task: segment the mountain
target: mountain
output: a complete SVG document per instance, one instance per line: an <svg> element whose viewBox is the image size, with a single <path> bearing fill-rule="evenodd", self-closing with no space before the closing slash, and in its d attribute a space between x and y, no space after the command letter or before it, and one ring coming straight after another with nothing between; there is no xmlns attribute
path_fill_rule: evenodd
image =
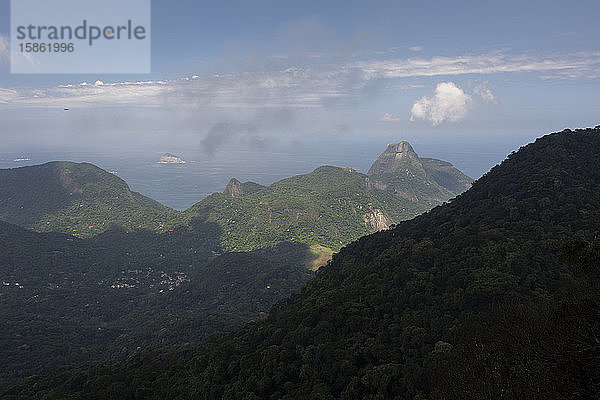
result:
<svg viewBox="0 0 600 400"><path fill-rule="evenodd" d="M105 398L117 394L123 398L219 398L286 399L309 398L336 399L385 398L566 398L595 398L598 384L597 344L592 333L600 312L600 297L585 288L586 282L569 263L582 264L584 271L600 267L591 249L600 221L600 127L548 135L520 149L473 184L472 188L443 206L389 229L362 238L342 249L303 290L276 305L266 320L247 325L196 350L142 354L125 364L66 370L44 378L33 379L5 393L4 398L35 395L39 398ZM558 309L554 320L545 322L561 328L555 335L567 341L552 347L539 346L530 332L540 331L531 315L517 311L531 303ZM500 304L508 304L513 310L506 318L512 325L491 324L504 333L503 340L489 342L495 353L486 352L489 337L479 335L468 327L490 320ZM540 353L529 362L516 350L531 347L527 354ZM509 348L502 346L513 336L526 341ZM468 389L454 396L456 384L460 387L471 384L474 395ZM469 369L469 360L475 360L480 370ZM460 352L470 348L473 359ZM464 345L464 336L476 339Z"/></svg>
<svg viewBox="0 0 600 400"><path fill-rule="evenodd" d="M88 163L55 162L29 167L0 170L0 219L41 232L57 231L83 237L90 237L114 228L134 231L143 229L155 232L163 232L186 225L192 230L191 221L199 219L209 223L217 223L222 230L221 245L225 251L248 251L275 246L285 242L301 243L312 247L312 259L324 260L344 245L366 234L387 228L393 224L413 217L455 196L468 188L472 180L448 163L438 160L419 158L406 141L389 146L373 165L368 175L359 173L351 168L323 166L308 174L288 178L266 187L253 182L242 183L233 178L222 193L215 193L183 212L178 212L129 189L126 183L118 177ZM167 153L161 158L173 163L177 157ZM395 152L400 148L405 149L405 153ZM394 162L388 162L391 154Z"/></svg>
<svg viewBox="0 0 600 400"><path fill-rule="evenodd" d="M379 187L391 190L396 194L424 207L437 205L467 190L471 185L472 179L465 175L450 164L439 160L419 157L407 141L393 144L389 144L387 148L372 165L367 174Z"/></svg>
<svg viewBox="0 0 600 400"><path fill-rule="evenodd" d="M250 182L242 183L233 178L222 193L216 193L199 202L184 212L189 216L216 223L223 229L222 244L225 249L232 251L249 251L287 241L303 243L312 247L316 253L320 252L330 254L351 241L422 213L468 189L472 180L448 163L440 160L419 158L408 142L390 144L374 163L368 174L362 174L351 168L328 166L322 166L307 174L286 178L267 187Z"/></svg>
<svg viewBox="0 0 600 400"><path fill-rule="evenodd" d="M243 195L253 193L265 189L265 186L252 182L248 182L242 183L233 177L222 192L226 195L233 197L239 197Z"/></svg>
<svg viewBox="0 0 600 400"><path fill-rule="evenodd" d="M26 167L0 170L0 219L12 223L42 232L55 231L73 234L77 236L88 237L102 232L114 226L119 226L129 230L149 229L154 230L165 229L164 225L174 211L149 198L131 190L123 180L89 163L77 163L61 161Z"/></svg>
<svg viewBox="0 0 600 400"><path fill-rule="evenodd" d="M382 187L379 175L366 176L350 168L322 166L311 173L285 179L268 187L232 179L223 192L214 194L185 212L176 212L130 190L124 181L90 164L55 162L37 166L0 171L0 207L2 218L42 232L35 233L0 221L0 277L6 284L0 288L0 314L6 322L0 330L1 343L0 389L20 378L83 362L97 363L122 361L141 351L169 347L180 349L201 344L212 334L230 331L244 322L263 318L274 303L296 291L313 276L306 263L315 269L327 263L333 251L360 235L386 228L396 220L409 217L430 206L406 198Z"/></svg>

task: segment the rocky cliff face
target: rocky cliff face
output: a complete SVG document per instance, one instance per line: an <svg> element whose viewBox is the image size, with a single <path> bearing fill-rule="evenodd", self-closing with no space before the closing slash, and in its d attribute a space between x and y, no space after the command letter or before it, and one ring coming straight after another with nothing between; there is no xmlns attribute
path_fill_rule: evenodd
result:
<svg viewBox="0 0 600 400"><path fill-rule="evenodd" d="M393 221L379 209L371 207L369 212L364 217L364 221L371 227L377 231L388 229L393 223Z"/></svg>
<svg viewBox="0 0 600 400"><path fill-rule="evenodd" d="M227 185L223 193L232 197L238 197L242 196L244 192L243 189L241 182L234 178L232 178Z"/></svg>

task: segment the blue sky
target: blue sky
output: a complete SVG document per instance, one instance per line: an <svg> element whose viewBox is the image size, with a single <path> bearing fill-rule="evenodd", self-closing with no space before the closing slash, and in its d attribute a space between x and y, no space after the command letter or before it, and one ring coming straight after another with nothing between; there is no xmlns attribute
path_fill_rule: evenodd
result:
<svg viewBox="0 0 600 400"><path fill-rule="evenodd" d="M600 39L600 3L596 1L368 1L152 1L152 70L151 74L63 75L10 75L7 54L9 39L9 0L0 0L0 139L4 148L27 150L28 146L80 148L141 145L148 148L196 148L210 158L229 146L245 146L258 152L280 147L336 146L340 141L380 147L390 141L407 140L428 149L462 143L482 152L521 145L547 132L599 124Z"/></svg>

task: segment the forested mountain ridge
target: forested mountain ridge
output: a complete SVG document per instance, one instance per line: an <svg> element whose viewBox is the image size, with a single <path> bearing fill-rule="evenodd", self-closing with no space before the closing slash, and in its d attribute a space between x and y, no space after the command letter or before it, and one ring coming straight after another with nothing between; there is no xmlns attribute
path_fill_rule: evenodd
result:
<svg viewBox="0 0 600 400"><path fill-rule="evenodd" d="M228 331L248 320L262 318L274 302L300 288L314 274L305 269L306 264L316 268L326 263L333 250L320 244L330 244L317 235L324 226L337 229L332 247L336 249L353 238L387 226L388 222L377 207L390 209L411 201L378 188L375 180L348 168L322 167L310 174L289 178L267 187L250 182L242 183L232 178L223 194L216 194L199 203L211 208L216 218L204 218L198 213L174 211L130 190L126 183L116 176L88 163L52 162L42 165L0 171L0 217L43 232L37 233L0 221L0 315L6 323L0 329L2 344L0 372L0 389L19 378L82 362L112 362L123 360L139 351L168 346L179 348L201 343L211 334ZM257 203L259 213L268 208L274 223L269 229L254 225L253 235L235 225L226 233L218 222L251 221ZM228 215L226 205L242 204L235 215ZM279 209L294 221L292 226L284 226ZM357 207L350 224L346 224L351 203ZM310 223L319 209L321 226ZM386 225L377 227L380 217ZM317 239L309 243L310 233ZM327 207L333 202L338 208ZM224 243L236 243L228 247Z"/></svg>
<svg viewBox="0 0 600 400"><path fill-rule="evenodd" d="M0 170L0 219L41 232L57 231L81 237L91 237L112 229L124 229L128 231L145 230L162 233L183 226L194 230L192 221L201 220L209 224L216 223L221 229L221 245L225 251L250 251L274 246L286 242L300 243L311 247L314 258L325 259L344 245L366 234L384 229L397 222L411 218L455 196L468 188L472 180L447 162L430 159L420 159L407 142L389 145L370 170L399 146L408 149L406 160L396 156L391 169L378 174L365 175L350 168L322 166L307 174L286 178L267 187L251 182L242 183L233 178L222 193L216 193L202 200L186 211L178 212L131 190L122 179L89 163L54 162L28 167Z"/></svg>
<svg viewBox="0 0 600 400"><path fill-rule="evenodd" d="M116 226L130 230L148 229L153 230L166 230L165 226L173 215L174 211L149 198L130 190L127 184L120 178L88 163L78 163L63 161L56 161L40 165L0 170L0 219L12 223L42 232L57 231L83 237L89 237Z"/></svg>
<svg viewBox="0 0 600 400"><path fill-rule="evenodd" d="M215 193L191 207L184 214L219 224L223 231L222 244L225 249L236 251L246 251L273 245L283 241L300 242L332 253L347 243L364 235L387 228L393 224L411 218L457 195L470 187L472 180L447 162L433 159L420 159L408 142L390 144L374 163L367 175L346 167L322 166L307 174L286 178L267 187L250 182L242 183L235 179L231 180L223 193Z"/></svg>
<svg viewBox="0 0 600 400"><path fill-rule="evenodd" d="M441 203L469 189L473 180L464 174L449 163L437 159L421 158L416 154L409 142L402 142L389 144L386 149L373 164L367 173L376 186L384 187L400 196L411 200L422 205L428 204L432 207Z"/></svg>
<svg viewBox="0 0 600 400"><path fill-rule="evenodd" d="M585 281L573 269L571 263L585 262L584 256L559 257L564 248L584 249L593 242L600 223L600 128L550 134L520 149L473 184L472 188L451 202L388 230L364 237L342 249L303 290L275 306L266 320L249 324L194 351L179 353L147 354L118 366L75 369L34 380L6 392L5 399L36 394L40 398L104 398L112 396L135 398L291 399L428 398L475 398L504 396L508 398L563 398L570 392L573 398L588 398L598 383L598 362L574 362L566 365L549 363L523 364L508 355L503 364L486 364L495 354L478 353L476 360L482 364L485 386L477 388L478 381L468 382L469 368L462 376L468 390L455 392L456 381L438 378L457 364L443 364L459 354L454 354L470 324L489 314L497 304L507 301L517 305L561 303L568 300L587 307L589 318L582 312L577 321L589 321L600 309L593 291L584 291ZM570 313L556 313L560 326L569 326L577 341L586 325L568 323ZM530 318L512 325L513 334L521 335L529 330ZM501 352L506 349L498 339L494 348ZM592 257L589 268L598 267ZM539 351L563 351L541 347ZM585 377L583 388L576 386Z"/></svg>

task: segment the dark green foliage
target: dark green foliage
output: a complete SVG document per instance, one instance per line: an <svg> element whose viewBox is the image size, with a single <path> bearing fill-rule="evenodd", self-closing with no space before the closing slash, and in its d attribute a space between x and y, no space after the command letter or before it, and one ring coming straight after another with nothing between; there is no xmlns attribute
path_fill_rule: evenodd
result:
<svg viewBox="0 0 600 400"><path fill-rule="evenodd" d="M222 230L221 244L226 251L248 251L275 246L283 241L323 246L335 252L351 241L400 221L409 219L453 197L468 188L471 180L448 163L430 159L421 159L412 151L409 166L401 159L389 173L368 177L349 168L323 166L308 174L288 178L267 187L251 182L241 183L233 178L222 193L215 193L184 212L177 212L129 189L126 183L116 176L88 163L52 162L42 165L4 170L0 170L0 219L9 222L43 232L53 231L67 233L80 237L90 237L118 227L127 231L146 230L162 233L178 227L189 225L191 220L198 219L218 224Z"/></svg>
<svg viewBox="0 0 600 400"><path fill-rule="evenodd" d="M281 180L268 187L256 186L249 182L243 184L232 178L223 195L218 193L208 197L187 210L185 214L219 224L223 228L222 246L231 251L251 250L275 245L280 242L287 241L324 246L336 251L349 242L369 233L386 228L394 223L412 218L455 196L468 188L472 180L448 163L431 159L421 159L412 151L411 156L394 161L390 170L382 173L365 175L350 168L323 166L306 175L300 175ZM387 158L392 144L379 158Z"/></svg>
<svg viewBox="0 0 600 400"><path fill-rule="evenodd" d="M0 388L19 378L51 371L59 367L87 362L113 362L125 359L143 350L168 347L185 347L201 343L213 334L229 331L245 321L262 318L275 302L293 292L312 276L302 262L309 251L301 245L282 245L277 249L263 249L260 254L249 253L214 255L221 250L218 245L219 229L214 225L192 221L193 230L178 229L161 234L144 231L111 230L87 240L56 233L38 234L0 221L0 246L2 253L0 264L0 317L3 322L0 328L1 345ZM291 261L282 263L281 256Z"/></svg>
<svg viewBox="0 0 600 400"><path fill-rule="evenodd" d="M55 231L87 237L100 233L115 226L119 226L129 230L149 229L154 230L165 230L168 223L174 216L174 211L138 193L130 191L126 183L116 176L88 163L58 162L52 162L41 165L11 169L0 170L0 219L12 223L44 232Z"/></svg>
<svg viewBox="0 0 600 400"><path fill-rule="evenodd" d="M374 193L366 189L363 174L336 167L320 167L312 173L285 179L272 185L267 189L237 197L233 197L222 194L213 194L195 205L185 213L219 224L223 230L222 241L224 248L235 251L255 249L274 245L286 241L323 245L333 249L338 249L347 242L375 230L365 222L363 216L369 212L371 208L384 208L387 202L394 204L394 195L387 193Z"/></svg>
<svg viewBox="0 0 600 400"><path fill-rule="evenodd" d="M598 334L600 330L600 244L596 241L590 243L580 239L561 243L559 258L569 264L578 276L578 285L569 292L558 292L550 299L535 299L522 303L505 301L494 306L487 312L465 325L454 349L431 357L430 371L433 397L442 399L519 398L542 399L596 399L600 397L600 342Z"/></svg>
<svg viewBox="0 0 600 400"><path fill-rule="evenodd" d="M243 193L245 194L249 194L257 192L262 190L266 188L266 187L257 183L248 181L250 182L246 182L242 183Z"/></svg>
<svg viewBox="0 0 600 400"><path fill-rule="evenodd" d="M266 321L251 323L198 349L176 355L172 353L145 354L130 362L111 367L75 368L15 387L5 397L38 395L41 398L108 398L118 389L120 398L315 399L460 398L460 393L469 393L469 387L480 390L476 398L498 398L497 382L514 391L501 394L510 398L528 398L532 385L547 382L548 394L566 378L567 388L580 388L571 398L589 398L597 395L597 349L593 337L598 328L597 297L587 297L582 288L587 278L574 274L564 260L582 260L587 265L586 247L580 244L563 245L560 258L561 243L574 240L592 242L600 221L600 130L565 131L538 139L535 143L524 147L474 184L465 194L393 229L367 236L343 248L302 291L276 304ZM490 352L462 351L479 320L501 328ZM452 373L446 381L443 374L431 374L440 365L456 369L468 392L456 391ZM529 359L536 352L536 341L557 350L549 365L544 357ZM481 367L473 379L468 357L473 354ZM570 294L582 292L572 302L554 302L553 299L568 299ZM560 342L545 341L555 327ZM513 309L506 314L496 312L497 320L486 317L499 310ZM590 356L576 351L592 346Z"/></svg>
<svg viewBox="0 0 600 400"><path fill-rule="evenodd" d="M454 193L462 193L464 190L469 188L472 183L472 179L462 173L451 164L447 162L435 159L425 158L421 158L421 161L425 170L434 181L444 188Z"/></svg>
<svg viewBox="0 0 600 400"><path fill-rule="evenodd" d="M0 227L0 279L7 283L0 288L0 314L6 322L1 329L3 363L0 367L0 387L18 378L49 371L61 366L85 362L111 362L125 359L140 351L167 346L184 347L203 342L210 334L228 331L246 320L262 318L274 302L298 289L312 274L303 266L319 267L336 250L349 241L386 226L391 222L409 218L429 208L433 201L416 202L377 185L375 179L346 168L322 167L309 174L286 179L266 187L251 182L241 183L233 178L223 194L214 194L185 212L176 212L130 190L123 180L90 164L65 162L52 162L43 165L0 171L0 218L43 232L72 233L75 237L53 233L37 234L3 223ZM445 189L436 204L452 196ZM383 226L375 226L377 217L384 218Z"/></svg>

